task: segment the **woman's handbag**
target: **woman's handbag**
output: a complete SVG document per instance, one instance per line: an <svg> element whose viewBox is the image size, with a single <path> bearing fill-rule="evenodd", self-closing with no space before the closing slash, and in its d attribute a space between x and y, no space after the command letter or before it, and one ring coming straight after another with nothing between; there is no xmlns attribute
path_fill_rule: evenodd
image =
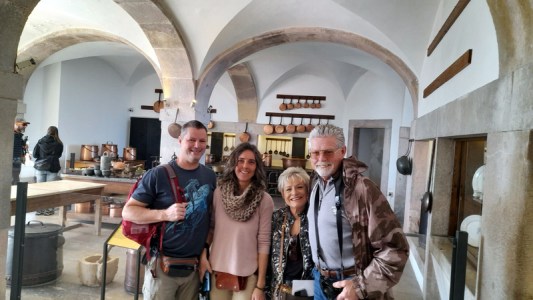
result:
<svg viewBox="0 0 533 300"><path fill-rule="evenodd" d="M246 289L247 277L238 276L227 273L216 271L215 275L216 286L218 289L229 290L236 292Z"/></svg>
<svg viewBox="0 0 533 300"><path fill-rule="evenodd" d="M49 171L51 166L50 157L46 157L44 158L40 158L35 161L34 166L35 169L41 171Z"/></svg>

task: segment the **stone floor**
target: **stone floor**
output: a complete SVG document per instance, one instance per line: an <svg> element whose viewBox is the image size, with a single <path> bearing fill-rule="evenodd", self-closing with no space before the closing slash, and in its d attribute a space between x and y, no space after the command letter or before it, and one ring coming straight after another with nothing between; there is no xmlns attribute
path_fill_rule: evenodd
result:
<svg viewBox="0 0 533 300"><path fill-rule="evenodd" d="M102 236L94 236L92 224L82 224L81 226L64 232L65 242L63 249L63 256L64 268L61 276L53 283L35 287L23 287L20 299L27 300L52 300L63 299L67 300L74 299L86 300L97 299L101 299L101 287L89 287L81 284L78 274L78 267L79 261L85 257L92 255L102 255L104 243L117 225L106 225L102 230ZM133 295L125 291L124 285L126 274L126 269L128 269L128 275L133 276L132 267L127 267L126 260L127 254L127 250L123 248L115 247L108 252L110 256L119 257L118 271L112 282L108 284L106 288L105 299L111 300L116 299L134 299ZM413 269L409 263L399 284L394 287L394 291L395 299L400 299L411 300L422 299L421 292L415 277ZM58 224L59 220L57 214L53 216L40 216L36 217L46 223L54 223ZM10 290L8 286L6 295L6 299L10 298ZM132 281L131 277L129 277L128 284L131 285Z"/></svg>

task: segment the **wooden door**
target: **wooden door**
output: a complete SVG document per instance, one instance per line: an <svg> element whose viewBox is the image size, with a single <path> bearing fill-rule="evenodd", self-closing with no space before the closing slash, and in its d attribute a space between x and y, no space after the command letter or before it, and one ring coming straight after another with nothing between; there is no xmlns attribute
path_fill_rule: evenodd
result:
<svg viewBox="0 0 533 300"><path fill-rule="evenodd" d="M157 119L149 118L132 117L130 121L130 131L129 136L130 146L137 148L137 160L145 160L145 169L151 169L153 160L159 160L160 155L161 133L161 121Z"/></svg>

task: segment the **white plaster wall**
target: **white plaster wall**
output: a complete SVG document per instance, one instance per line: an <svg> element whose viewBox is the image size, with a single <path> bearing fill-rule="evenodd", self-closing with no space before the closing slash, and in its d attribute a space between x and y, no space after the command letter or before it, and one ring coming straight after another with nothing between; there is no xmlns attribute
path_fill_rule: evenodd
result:
<svg viewBox="0 0 533 300"><path fill-rule="evenodd" d="M238 119L237 98L233 84L227 72L225 72L221 77L215 86L212 93L210 100L209 105L212 105L215 110L216 108L218 113L212 114L212 121L236 122Z"/></svg>
<svg viewBox="0 0 533 300"><path fill-rule="evenodd" d="M420 77L418 117L422 116L498 78L499 66L496 34L488 6L484 0L472 0L468 5L431 55L425 59ZM423 99L423 90L468 49L473 49L472 60L471 64L427 97ZM458 1L449 1L443 0L437 13L429 45Z"/></svg>
<svg viewBox="0 0 533 300"><path fill-rule="evenodd" d="M343 125L345 132L348 132L348 124L349 120L373 120L392 119L390 156L389 157L388 187L385 189L389 192L394 192L395 188L397 172L395 163L398 156L399 131L403 121L403 112L412 110L412 103L405 100L405 86L399 77L392 73L387 77L379 76L371 72L366 72L357 83L354 87L345 106L337 113L343 116ZM393 208L394 206L394 196L388 200ZM411 109L403 109L406 104L410 105Z"/></svg>
<svg viewBox="0 0 533 300"><path fill-rule="evenodd" d="M76 158L79 159L81 145L85 144L96 145L100 146L108 141L118 145L119 154L129 141L129 121L131 116L159 118L159 114L152 111L145 111L140 109L140 105L152 105L157 99L158 95L154 93L155 88L160 88L159 80L154 71L139 70L135 71L144 75L136 76L136 80L132 81L128 78L123 78L103 60L96 58L85 58L54 64L36 70L30 79L25 92L24 101L27 105L28 109L25 116L31 123L27 131L32 150L36 141L45 134L48 126L57 125L59 129L60 137L64 143L65 151L61 161L63 165L71 152L76 153ZM33 175L31 164L24 169L22 176ZM172 113L172 111L163 110L163 113ZM130 112L129 108L133 108L134 112Z"/></svg>

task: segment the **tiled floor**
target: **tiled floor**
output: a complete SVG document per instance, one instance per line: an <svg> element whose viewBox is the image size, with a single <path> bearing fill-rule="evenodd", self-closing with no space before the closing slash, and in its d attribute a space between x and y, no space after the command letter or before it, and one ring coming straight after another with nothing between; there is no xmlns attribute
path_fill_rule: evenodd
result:
<svg viewBox="0 0 533 300"><path fill-rule="evenodd" d="M50 300L63 299L67 300L74 299L85 300L100 299L101 287L90 287L82 285L78 276L78 267L79 261L85 257L92 255L102 255L103 245L108 237L112 232L116 225L103 227L101 236L94 235L92 225L88 224L84 224L74 229L63 232L66 241L63 247L63 256L64 268L61 276L53 283L36 287L23 287L20 299L27 300ZM134 299L133 295L125 291L124 285L126 274L126 249L117 247L113 247L109 252L109 256L115 256L119 258L118 271L112 282L107 285L105 299L111 300L116 299ZM394 289L395 299L403 300L422 299L421 292L416 281L413 270L409 263L400 282ZM55 223L59 221L57 215L46 217L40 216L39 219L46 223ZM128 276L134 276L131 265L128 269ZM6 299L10 299L10 290L8 287L6 295ZM127 282L131 284L131 278ZM138 298L142 300L142 295Z"/></svg>

